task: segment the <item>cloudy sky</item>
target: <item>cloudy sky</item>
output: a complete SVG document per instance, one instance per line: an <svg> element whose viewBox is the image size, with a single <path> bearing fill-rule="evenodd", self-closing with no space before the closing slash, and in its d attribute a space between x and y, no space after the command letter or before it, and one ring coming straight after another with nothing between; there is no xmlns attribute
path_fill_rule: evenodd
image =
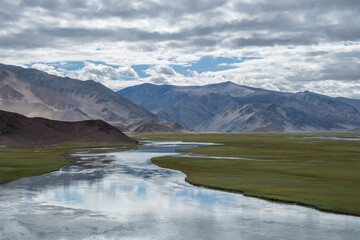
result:
<svg viewBox="0 0 360 240"><path fill-rule="evenodd" d="M158 84L199 85L228 81L251 86L282 91L296 92L308 90L333 96L344 96L360 98L360 0L354 0L180 0L176 1L154 0L106 0L0 0L0 55L2 63L36 68L53 74L85 80L90 79L98 81L115 90L125 87L146 82Z"/></svg>

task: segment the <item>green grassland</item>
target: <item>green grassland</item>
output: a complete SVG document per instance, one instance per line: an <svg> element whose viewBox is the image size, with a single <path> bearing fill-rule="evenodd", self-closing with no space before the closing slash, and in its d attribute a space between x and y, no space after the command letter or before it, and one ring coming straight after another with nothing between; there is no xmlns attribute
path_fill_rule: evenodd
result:
<svg viewBox="0 0 360 240"><path fill-rule="evenodd" d="M67 151L63 149L41 149L36 150L32 149L6 149L0 151L0 183L4 183L20 178L29 176L38 175L57 170L64 165L65 165L71 161L62 157Z"/></svg>
<svg viewBox="0 0 360 240"><path fill-rule="evenodd" d="M138 139L165 140L176 140L220 143L225 145L217 146L206 146L183 151L205 155L201 157L164 157L152 159L153 163L163 167L182 171L187 175L186 180L193 184L222 190L240 192L246 195L273 200L300 204L314 207L321 210L360 216L360 141L353 141L295 138L299 136L325 136L354 137L360 134L228 134L164 134L162 135L145 135L137 136ZM206 155L211 156L238 157L249 158L248 160L232 159L215 159L207 158Z"/></svg>
<svg viewBox="0 0 360 240"><path fill-rule="evenodd" d="M71 160L64 157L71 152L75 151L76 149L109 147L110 146L74 146L72 147L65 147L47 148L35 149L31 148L15 149L3 148L5 149L0 149L0 184L6 183L20 178L25 177L44 174L50 172L58 170L63 166L71 162ZM112 147L134 147L134 145L117 145Z"/></svg>

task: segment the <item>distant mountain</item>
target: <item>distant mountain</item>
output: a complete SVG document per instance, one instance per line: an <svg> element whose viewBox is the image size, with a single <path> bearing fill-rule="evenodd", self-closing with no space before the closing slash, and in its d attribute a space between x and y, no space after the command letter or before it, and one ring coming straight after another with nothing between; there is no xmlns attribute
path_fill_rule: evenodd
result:
<svg viewBox="0 0 360 240"><path fill-rule="evenodd" d="M351 131L360 127L359 100L339 98L334 98L310 92L287 93L272 91L235 84L231 82L201 86L192 86L188 87L180 86L145 84L131 87L118 91L118 93L157 115L161 118L172 122L176 122L187 128L199 131L244 132L300 132L305 131L309 132L330 131Z"/></svg>
<svg viewBox="0 0 360 240"><path fill-rule="evenodd" d="M137 133L161 132L168 132L166 133L175 132L179 133L184 132L190 132L190 130L185 128L178 124L174 122L157 122L150 119L147 119L127 126L128 130L129 131Z"/></svg>
<svg viewBox="0 0 360 240"><path fill-rule="evenodd" d="M0 110L0 146L11 147L39 147L59 145L68 145L75 144L79 145L88 144L96 145L107 144L134 144L138 143L124 134L116 128L101 120L88 120L76 122L68 122L45 119L46 118L28 118L20 114L3 111Z"/></svg>
<svg viewBox="0 0 360 240"><path fill-rule="evenodd" d="M14 66L0 64L0 109L7 111L16 112L29 117L43 117L56 120L71 121L76 121L92 119L101 119L119 128L126 128L127 125L141 121L145 119L159 120L157 116L112 91L101 84L91 80L83 81L60 77L48 74L35 69L31 69Z"/></svg>

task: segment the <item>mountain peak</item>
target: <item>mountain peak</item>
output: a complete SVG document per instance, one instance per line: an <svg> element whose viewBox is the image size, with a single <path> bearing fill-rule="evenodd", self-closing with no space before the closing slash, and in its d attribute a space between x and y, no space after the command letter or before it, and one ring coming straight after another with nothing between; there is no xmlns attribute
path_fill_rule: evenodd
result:
<svg viewBox="0 0 360 240"><path fill-rule="evenodd" d="M229 85L240 86L231 81L226 81L224 82L223 82L212 84L209 85L225 86L231 86Z"/></svg>

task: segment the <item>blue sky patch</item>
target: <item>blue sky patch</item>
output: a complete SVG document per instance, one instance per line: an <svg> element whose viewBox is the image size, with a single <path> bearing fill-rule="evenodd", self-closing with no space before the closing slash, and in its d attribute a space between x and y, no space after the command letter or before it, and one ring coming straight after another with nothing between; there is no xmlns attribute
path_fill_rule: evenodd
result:
<svg viewBox="0 0 360 240"><path fill-rule="evenodd" d="M170 66L177 72L184 75L184 76L188 76L189 73L188 70L195 71L199 73L201 73L211 71L213 72L220 71L237 68L236 66L232 66L231 64L244 62L244 61L253 59L257 59L259 58L249 57L242 57L238 58L234 57L233 58L221 57L217 57L215 58L210 56L206 56L197 61L189 62L189 66L173 65Z"/></svg>
<svg viewBox="0 0 360 240"><path fill-rule="evenodd" d="M140 79L141 78L145 78L151 76L145 73L145 71L153 65L134 65L132 66L131 66L137 73Z"/></svg>
<svg viewBox="0 0 360 240"><path fill-rule="evenodd" d="M238 67L233 65L233 64L255 59L262 59L255 57L218 57L204 56L200 60L188 62L188 65L170 65L176 72L185 76L191 76L192 72L195 71L199 73L208 72L213 72L220 71L237 68ZM53 66L57 70L61 69L65 69L65 71L73 71L82 69L85 65L86 62L89 62L97 65L101 64L102 65L110 66L114 68L123 67L120 65L112 65L101 61L69 61L65 62L50 62L52 63L38 62L41 64L45 64L49 66ZM155 65L142 64L138 65L133 65L131 66L136 72L140 78L146 78L151 76L146 74L146 70L150 68ZM121 78L124 80L131 80L134 78L126 77L125 75ZM111 80L117 80L117 76L111 76ZM36 63L26 65L29 67Z"/></svg>
<svg viewBox="0 0 360 240"><path fill-rule="evenodd" d="M348 46L359 45L359 43L353 42L347 42L343 44L345 45L343 46Z"/></svg>

